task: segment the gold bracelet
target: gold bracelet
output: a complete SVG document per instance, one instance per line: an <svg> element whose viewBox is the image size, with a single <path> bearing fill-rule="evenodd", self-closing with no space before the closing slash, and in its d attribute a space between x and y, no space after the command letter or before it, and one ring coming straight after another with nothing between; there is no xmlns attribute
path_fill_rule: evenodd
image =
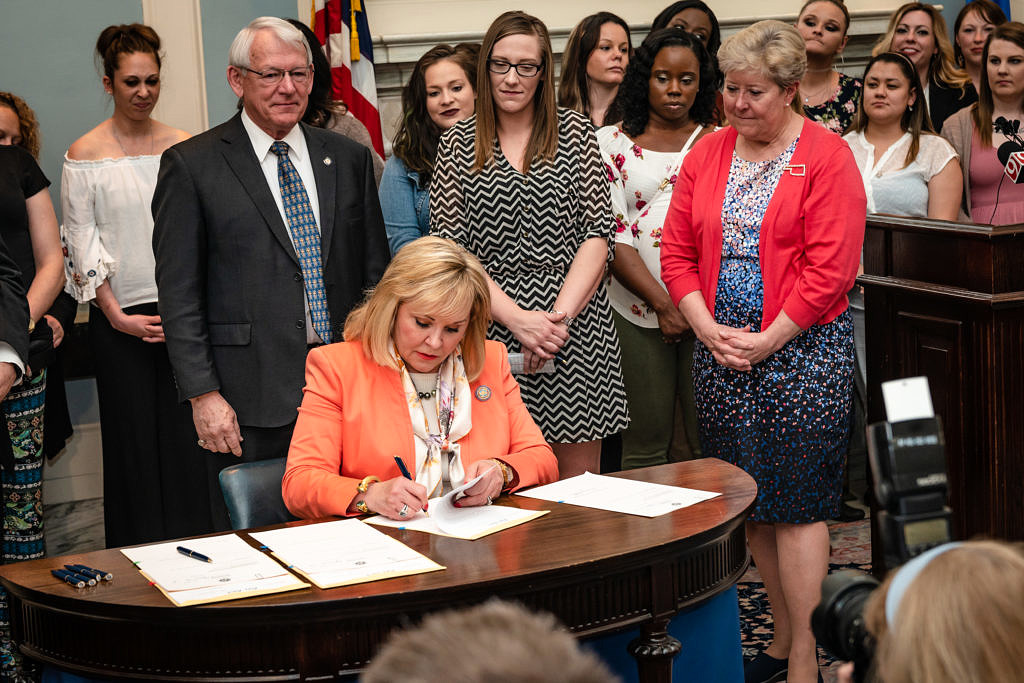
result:
<svg viewBox="0 0 1024 683"><path fill-rule="evenodd" d="M503 483L502 490L504 491L510 487L514 479L514 473L511 467L502 461L497 459L493 459L498 465L501 471L503 479Z"/></svg>
<svg viewBox="0 0 1024 683"><path fill-rule="evenodd" d="M380 478L375 476L371 475L362 479L357 486L357 491L365 494L370 484L380 482Z"/></svg>

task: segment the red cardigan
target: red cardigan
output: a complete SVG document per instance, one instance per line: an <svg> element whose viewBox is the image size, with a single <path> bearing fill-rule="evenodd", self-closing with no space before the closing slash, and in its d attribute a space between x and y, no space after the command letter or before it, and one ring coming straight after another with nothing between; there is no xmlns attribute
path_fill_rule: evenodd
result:
<svg viewBox="0 0 1024 683"><path fill-rule="evenodd" d="M858 267L865 228L866 200L863 184L853 156L845 140L818 124L806 119L796 149L768 205L760 230L759 253L764 289L761 330L767 329L782 309L801 329L831 321L848 307L847 292L852 287ZM703 137L685 157L676 183L664 228L661 246L661 275L675 304L692 291L702 291L708 310L713 313L721 260L723 240L721 214L737 132L729 127Z"/></svg>

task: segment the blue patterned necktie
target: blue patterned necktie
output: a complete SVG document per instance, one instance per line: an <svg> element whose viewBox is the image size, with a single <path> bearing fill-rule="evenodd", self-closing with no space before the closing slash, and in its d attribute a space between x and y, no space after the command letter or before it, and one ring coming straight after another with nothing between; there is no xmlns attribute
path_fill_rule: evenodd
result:
<svg viewBox="0 0 1024 683"><path fill-rule="evenodd" d="M304 184L288 156L289 145L282 141L275 141L270 148L278 158L278 176L284 209L290 235L302 269L310 315L314 329L324 343L331 343L330 322L323 279L320 235Z"/></svg>

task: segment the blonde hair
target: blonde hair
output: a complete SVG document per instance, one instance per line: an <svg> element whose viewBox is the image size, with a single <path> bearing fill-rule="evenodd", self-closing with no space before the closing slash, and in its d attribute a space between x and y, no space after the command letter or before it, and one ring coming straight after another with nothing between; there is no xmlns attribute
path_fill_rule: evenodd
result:
<svg viewBox="0 0 1024 683"><path fill-rule="evenodd" d="M718 50L719 69L726 74L735 71L752 71L760 73L783 89L799 83L807 69L806 45L794 26L775 20L764 20L756 23L727 38ZM804 113L799 97L794 97L790 104L797 113Z"/></svg>
<svg viewBox="0 0 1024 683"><path fill-rule="evenodd" d="M928 75L947 87L955 87L963 91L970 82L968 73L956 66L954 50L942 14L930 4L914 2L903 5L894 12L890 20L886 33L873 48L871 56L890 51L897 26L910 11L922 11L930 16L932 23L932 31L938 51L930 60ZM927 87L926 83L922 86Z"/></svg>
<svg viewBox="0 0 1024 683"><path fill-rule="evenodd" d="M877 680L893 683L920 681L930 683L961 683L967 681L1018 681L1020 664L1024 656L1024 545L993 541L970 541L936 556L910 583L900 601L895 625L886 623L885 604L895 571L871 597L865 609L866 626L878 641L875 662Z"/></svg>
<svg viewBox="0 0 1024 683"><path fill-rule="evenodd" d="M497 42L510 35L531 35L537 38L541 56L541 71L534 78L540 79L534 97L534 109L530 135L524 155L526 174L535 160L553 161L557 152L558 140L558 112L556 104L553 71L553 55L547 27L537 18L520 11L510 11L502 14L492 23L482 41L477 77L477 92L475 143L475 159L472 170L480 171L492 161L496 131L496 116L488 61Z"/></svg>
<svg viewBox="0 0 1024 683"><path fill-rule="evenodd" d="M461 346L466 374L471 382L482 372L485 354L484 343L490 319L490 298L485 271L477 258L452 241L428 235L406 245L396 254L375 288L371 290L362 304L350 313L345 322L344 337L346 341L361 341L367 357L382 366L397 369L398 365L390 350L397 310L402 303L409 303L442 316L461 314L468 307L471 314Z"/></svg>

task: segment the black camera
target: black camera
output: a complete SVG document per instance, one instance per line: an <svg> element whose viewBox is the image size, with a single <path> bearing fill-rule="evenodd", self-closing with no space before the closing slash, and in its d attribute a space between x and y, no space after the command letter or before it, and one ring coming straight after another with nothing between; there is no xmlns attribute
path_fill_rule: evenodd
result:
<svg viewBox="0 0 1024 683"><path fill-rule="evenodd" d="M879 509L877 522L887 568L893 568L931 548L951 540L951 512L946 504L948 485L945 467L944 439L939 418L932 417L892 423L880 422L868 426L868 451ZM812 614L812 630L823 648L837 658L854 662L854 679L864 681L874 656L874 639L866 628L863 613L867 600L880 583L873 576L854 570L843 570L830 575L823 581L821 601Z"/></svg>

